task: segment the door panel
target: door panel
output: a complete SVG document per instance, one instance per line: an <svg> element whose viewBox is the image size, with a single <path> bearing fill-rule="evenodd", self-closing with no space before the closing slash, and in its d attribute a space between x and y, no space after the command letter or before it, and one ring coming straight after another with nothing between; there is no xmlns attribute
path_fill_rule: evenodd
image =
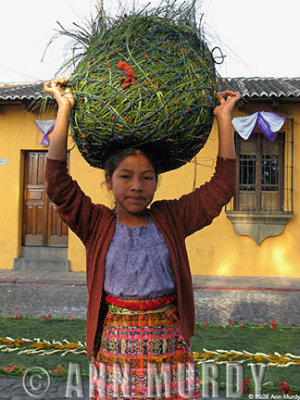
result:
<svg viewBox="0 0 300 400"><path fill-rule="evenodd" d="M66 225L61 220L58 216L55 210L55 206L50 202L45 191L44 175L46 159L46 152L28 152L25 154L24 195L23 230L23 245L28 246L48 246L67 247L68 233Z"/></svg>
<svg viewBox="0 0 300 400"><path fill-rule="evenodd" d="M50 201L48 203L48 246L67 247L68 232L68 228L67 227L60 218L57 213L55 209L55 205Z"/></svg>

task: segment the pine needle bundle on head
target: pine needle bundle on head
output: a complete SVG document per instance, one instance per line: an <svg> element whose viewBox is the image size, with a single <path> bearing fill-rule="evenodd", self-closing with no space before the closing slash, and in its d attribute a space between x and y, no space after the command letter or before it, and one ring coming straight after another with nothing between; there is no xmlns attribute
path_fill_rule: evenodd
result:
<svg viewBox="0 0 300 400"><path fill-rule="evenodd" d="M175 2L171 3L167 1L164 5L148 10L125 12L117 18L108 18L101 6L95 20L90 23L89 30L79 27L77 32L69 32L63 29L62 33L74 38L84 47L84 51L76 58L76 67L69 80L69 84L75 97L75 104L71 118L71 130L73 138L85 160L92 166L102 168L109 157L117 151L133 147L153 153L159 162L159 172L175 169L189 161L199 152L206 142L213 123L213 110L215 106L216 76L213 58L196 22L195 2L177 7Z"/></svg>

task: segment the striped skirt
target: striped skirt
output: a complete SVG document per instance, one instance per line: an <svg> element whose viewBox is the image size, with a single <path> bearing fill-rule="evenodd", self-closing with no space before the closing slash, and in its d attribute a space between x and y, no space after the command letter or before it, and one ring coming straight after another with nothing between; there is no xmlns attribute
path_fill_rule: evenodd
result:
<svg viewBox="0 0 300 400"><path fill-rule="evenodd" d="M169 304L157 310L144 312L132 311L109 304L109 310L104 323L100 349L96 358L91 362L90 377L90 399L144 399L200 399L200 382L197 367L194 362L191 348L187 345L181 332L177 311L177 307L173 304Z"/></svg>

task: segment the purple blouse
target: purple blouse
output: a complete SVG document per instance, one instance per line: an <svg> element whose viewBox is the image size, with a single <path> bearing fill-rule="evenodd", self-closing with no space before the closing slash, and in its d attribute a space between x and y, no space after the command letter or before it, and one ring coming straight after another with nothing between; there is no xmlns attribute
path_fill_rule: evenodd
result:
<svg viewBox="0 0 300 400"><path fill-rule="evenodd" d="M106 293L115 297L123 299L146 299L158 297L175 292L175 280L169 252L163 237L149 217L147 226L137 227L132 228L125 225L120 225L118 216L117 218L116 227L113 239L107 252L105 270L104 289Z"/></svg>

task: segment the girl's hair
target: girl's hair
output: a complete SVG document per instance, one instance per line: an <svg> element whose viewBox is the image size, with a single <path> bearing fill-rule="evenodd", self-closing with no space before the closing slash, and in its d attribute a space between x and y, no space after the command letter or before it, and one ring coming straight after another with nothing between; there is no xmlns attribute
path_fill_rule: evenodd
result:
<svg viewBox="0 0 300 400"><path fill-rule="evenodd" d="M148 159L152 166L153 166L156 177L157 180L158 176L158 166L157 161L151 154L144 150L133 148L129 148L122 151L115 152L106 162L104 168L105 171L111 179L114 172L119 165L126 157L139 154L142 155Z"/></svg>

